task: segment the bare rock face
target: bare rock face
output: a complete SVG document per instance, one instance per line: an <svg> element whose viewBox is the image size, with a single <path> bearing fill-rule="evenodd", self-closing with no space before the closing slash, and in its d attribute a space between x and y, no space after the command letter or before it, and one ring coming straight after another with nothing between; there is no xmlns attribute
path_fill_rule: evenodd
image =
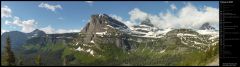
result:
<svg viewBox="0 0 240 67"><path fill-rule="evenodd" d="M208 23L204 23L200 28L200 30L215 30L215 28L213 27L207 22Z"/></svg>
<svg viewBox="0 0 240 67"><path fill-rule="evenodd" d="M146 25L151 27L155 27L154 26L151 22L149 18L146 18L145 20L141 22L141 25Z"/></svg>
<svg viewBox="0 0 240 67"><path fill-rule="evenodd" d="M129 45L127 41L126 41L127 39L125 30L129 29L128 28L126 25L112 18L105 14L96 14L91 16L91 20L87 24L81 31L80 33L82 37L82 43L91 43L91 41L97 42L99 43L110 44L114 44L118 47L126 49L128 49L131 47L128 47Z"/></svg>

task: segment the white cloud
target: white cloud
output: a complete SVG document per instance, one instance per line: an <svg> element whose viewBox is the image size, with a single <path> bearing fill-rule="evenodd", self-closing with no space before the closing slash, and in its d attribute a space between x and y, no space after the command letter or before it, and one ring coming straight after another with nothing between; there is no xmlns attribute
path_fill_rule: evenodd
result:
<svg viewBox="0 0 240 67"><path fill-rule="evenodd" d="M208 22L216 28L218 29L219 21L219 10L220 9L206 6L204 8L200 8L202 9L196 7L190 3L187 3L184 7L180 8L180 10L175 14L171 13L168 9L166 13L161 12L159 15L154 15L144 12L137 8L135 8L129 12L131 23L136 23L137 21L135 20L143 20L147 17L149 17L151 21L156 27L163 28L192 28L197 29L204 23Z"/></svg>
<svg viewBox="0 0 240 67"><path fill-rule="evenodd" d="M10 21L5 21L5 24L8 25L15 25L21 27L21 31L27 33L32 32L34 30L37 23L36 21L32 19L28 20L22 20L18 17L14 17L12 22Z"/></svg>
<svg viewBox="0 0 240 67"><path fill-rule="evenodd" d="M94 3L94 1L85 1L85 2L90 4Z"/></svg>
<svg viewBox="0 0 240 67"><path fill-rule="evenodd" d="M169 1L164 1L165 3L169 3Z"/></svg>
<svg viewBox="0 0 240 67"><path fill-rule="evenodd" d="M49 10L54 11L57 9L62 9L61 5L51 5L47 3L42 3L37 6L39 7L49 9Z"/></svg>
<svg viewBox="0 0 240 67"><path fill-rule="evenodd" d="M219 21L219 9L205 6L203 9L197 9L197 7L196 7L190 3L188 3L185 7L180 10L178 14L178 18L177 20L185 25L186 26L182 26L182 27L186 27L189 26L194 28L198 28L204 23L208 22L212 25L216 26L217 25L218 27Z"/></svg>
<svg viewBox="0 0 240 67"><path fill-rule="evenodd" d="M175 4L171 4L170 6L172 10L176 10L177 8Z"/></svg>
<svg viewBox="0 0 240 67"><path fill-rule="evenodd" d="M3 5L5 6L1 7L1 18L7 17L5 18L11 17L11 14L12 12L10 8L7 7L9 6Z"/></svg>
<svg viewBox="0 0 240 67"><path fill-rule="evenodd" d="M12 23L10 21L6 20L5 23L6 25L10 25Z"/></svg>
<svg viewBox="0 0 240 67"><path fill-rule="evenodd" d="M123 23L131 29L133 29L133 27L132 26L137 24L129 21L123 20L123 18L114 14L111 14L110 16L115 19Z"/></svg>
<svg viewBox="0 0 240 67"><path fill-rule="evenodd" d="M66 30L67 29L59 29L55 32L58 33L69 33L76 32L80 32L80 30L72 29L68 30L70 29Z"/></svg>
<svg viewBox="0 0 240 67"><path fill-rule="evenodd" d="M130 18L131 23L132 22L136 22L145 20L148 14L144 12L137 8L135 8L129 12Z"/></svg>
<svg viewBox="0 0 240 67"><path fill-rule="evenodd" d="M45 27L40 29L41 30L48 34L53 34L55 30L56 29L54 29L50 26Z"/></svg>
<svg viewBox="0 0 240 67"><path fill-rule="evenodd" d="M10 31L1 29L1 35L6 32L8 32Z"/></svg>
<svg viewBox="0 0 240 67"><path fill-rule="evenodd" d="M69 33L76 32L80 32L80 28L79 30L77 29L55 29L50 26L46 26L48 27L40 28L41 31L42 29L45 33L50 34L63 33Z"/></svg>

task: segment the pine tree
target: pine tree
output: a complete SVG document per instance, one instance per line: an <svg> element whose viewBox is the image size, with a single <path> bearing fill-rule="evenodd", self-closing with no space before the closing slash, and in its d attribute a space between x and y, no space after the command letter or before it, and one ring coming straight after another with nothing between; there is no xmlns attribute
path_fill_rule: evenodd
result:
<svg viewBox="0 0 240 67"><path fill-rule="evenodd" d="M23 65L23 57L19 57L17 65L18 64L19 66Z"/></svg>
<svg viewBox="0 0 240 67"><path fill-rule="evenodd" d="M14 66L15 64L15 59L14 54L11 50L11 43L9 35L8 37L7 35L6 42L4 55L4 59L6 63L7 66Z"/></svg>
<svg viewBox="0 0 240 67"><path fill-rule="evenodd" d="M68 61L67 60L66 55L63 59L63 66L66 66Z"/></svg>
<svg viewBox="0 0 240 67"><path fill-rule="evenodd" d="M35 64L38 65L42 65L41 60L41 56L39 55L37 56L36 56L35 60Z"/></svg>

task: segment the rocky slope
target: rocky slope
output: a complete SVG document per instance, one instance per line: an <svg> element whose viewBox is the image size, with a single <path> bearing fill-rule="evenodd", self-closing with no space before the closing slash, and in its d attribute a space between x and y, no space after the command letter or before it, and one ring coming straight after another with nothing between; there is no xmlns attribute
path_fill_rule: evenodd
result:
<svg viewBox="0 0 240 67"><path fill-rule="evenodd" d="M110 44L114 44L119 47L127 50L130 49L127 39L127 37L126 36L129 31L129 28L124 24L112 18L105 14L95 14L97 15L92 15L90 20L85 27L81 30L80 34L81 34L79 38L76 38L79 40L76 40L77 45L81 45L91 43L101 43Z"/></svg>

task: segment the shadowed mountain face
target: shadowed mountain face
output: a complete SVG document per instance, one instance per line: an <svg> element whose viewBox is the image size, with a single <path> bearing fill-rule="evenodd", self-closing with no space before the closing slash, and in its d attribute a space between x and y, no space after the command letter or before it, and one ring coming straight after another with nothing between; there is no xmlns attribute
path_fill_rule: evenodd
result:
<svg viewBox="0 0 240 67"><path fill-rule="evenodd" d="M141 22L141 25L146 25L152 27L154 26L151 22L149 18L146 18L145 20Z"/></svg>
<svg viewBox="0 0 240 67"><path fill-rule="evenodd" d="M94 14L96 15L92 15L91 18L90 22L88 23L87 24L82 30L81 33L86 33L93 34L97 32L104 32L106 29L106 27L119 28L123 29L127 29L128 27L124 24L112 18L105 14Z"/></svg>
<svg viewBox="0 0 240 67"><path fill-rule="evenodd" d="M24 44L26 41L28 39L26 34L18 31L9 31L11 32L6 32L1 35L1 46L4 47L4 46L6 43L5 44L7 36L9 36L11 41L12 48L15 48Z"/></svg>
<svg viewBox="0 0 240 67"><path fill-rule="evenodd" d="M45 32L38 29L35 30L29 33L25 33L17 31L12 31L4 33L1 36L1 46L3 47L5 44L7 35L8 36L10 36L11 43L13 48L16 48L26 44L30 44L35 45L37 44L42 45L46 45L48 43L66 42L72 42L70 41L74 38L73 37L77 35L79 33L73 33L57 34L46 34Z"/></svg>
<svg viewBox="0 0 240 67"><path fill-rule="evenodd" d="M128 30L128 27L124 24L121 22L120 22L105 14L95 14L97 15L93 15L92 14L91 19L87 24L82 30L80 33L83 35L84 35L83 40L80 42L83 44L90 43L92 41L98 41L100 43L110 43L114 44L113 43L117 45L119 47L123 47L121 48L127 49L129 48L128 45L129 46L128 42L125 40L126 38L125 34L126 36L127 31L124 30ZM127 47L128 47L128 48L125 48Z"/></svg>
<svg viewBox="0 0 240 67"><path fill-rule="evenodd" d="M206 23L205 23L198 29L203 30L215 30L214 26L213 28L208 22Z"/></svg>

